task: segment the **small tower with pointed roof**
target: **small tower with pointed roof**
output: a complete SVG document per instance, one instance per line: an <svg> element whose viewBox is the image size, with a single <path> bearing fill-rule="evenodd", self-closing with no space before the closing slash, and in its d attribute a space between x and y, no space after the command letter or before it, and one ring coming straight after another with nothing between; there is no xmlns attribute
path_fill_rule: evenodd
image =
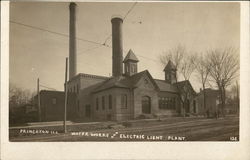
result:
<svg viewBox="0 0 250 160"><path fill-rule="evenodd" d="M137 73L137 64L139 61L137 57L135 55L131 49L130 49L125 58L123 62L124 64L125 75L127 76L131 76Z"/></svg>
<svg viewBox="0 0 250 160"><path fill-rule="evenodd" d="M165 68L164 67L165 77L165 81L171 84L178 82L176 80L176 70L175 66L171 60L169 60Z"/></svg>

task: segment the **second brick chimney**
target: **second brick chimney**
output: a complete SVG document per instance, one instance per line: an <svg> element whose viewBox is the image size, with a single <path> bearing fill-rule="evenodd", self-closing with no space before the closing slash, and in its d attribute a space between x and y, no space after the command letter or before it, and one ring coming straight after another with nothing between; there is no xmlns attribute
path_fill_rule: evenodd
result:
<svg viewBox="0 0 250 160"><path fill-rule="evenodd" d="M121 17L117 16L111 19L112 27L112 76L114 77L121 76L123 73L123 47L122 32L122 28L123 20Z"/></svg>

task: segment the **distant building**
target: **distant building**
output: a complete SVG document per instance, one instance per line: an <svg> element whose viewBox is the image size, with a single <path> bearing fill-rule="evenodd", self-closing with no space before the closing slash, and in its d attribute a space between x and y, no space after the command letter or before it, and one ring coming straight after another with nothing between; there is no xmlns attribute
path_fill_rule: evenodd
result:
<svg viewBox="0 0 250 160"><path fill-rule="evenodd" d="M225 114L239 114L239 105L240 105L239 103L240 101L238 97L236 96L232 96L228 95L226 100L225 109Z"/></svg>
<svg viewBox="0 0 250 160"><path fill-rule="evenodd" d="M40 93L40 111L41 121L62 121L64 118L64 112L65 96L63 91L55 91L41 90ZM77 109L75 108L76 106L75 94L71 93L68 96L68 102L67 115L67 119L74 119L74 118L76 114L75 112ZM37 95L35 98L35 105L38 111L37 99Z"/></svg>
<svg viewBox="0 0 250 160"><path fill-rule="evenodd" d="M210 88L206 88L208 89L205 89L206 101L206 105L204 105L204 90L199 90L201 91L197 94L196 101L198 107L197 108L197 114L199 115L214 116L214 115L216 111L220 112L220 106L219 108L220 100L219 90L214 90Z"/></svg>
<svg viewBox="0 0 250 160"><path fill-rule="evenodd" d="M223 110L225 110L225 114L239 114L239 107L238 103L228 103L225 105L225 109Z"/></svg>

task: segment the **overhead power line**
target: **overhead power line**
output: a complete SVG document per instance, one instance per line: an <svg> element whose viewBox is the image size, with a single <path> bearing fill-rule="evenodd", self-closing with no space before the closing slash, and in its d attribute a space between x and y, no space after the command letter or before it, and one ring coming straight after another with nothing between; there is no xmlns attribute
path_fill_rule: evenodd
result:
<svg viewBox="0 0 250 160"><path fill-rule="evenodd" d="M126 18L133 9L137 3L136 1L132 6L127 12L123 18L123 20L124 22ZM103 44L103 45L107 45L107 41L111 38L112 34L110 34L105 40Z"/></svg>
<svg viewBox="0 0 250 160"><path fill-rule="evenodd" d="M137 3L138 2L135 2L125 15L123 19L124 21L128 15L133 9Z"/></svg>
<svg viewBox="0 0 250 160"><path fill-rule="evenodd" d="M57 32L52 31L38 27L25 24L19 22L11 21L9 22L20 25L31 28L39 30L48 32L52 34L55 34L66 37L69 37L69 35ZM102 47L112 48L112 46L108 45L104 43L104 44L97 42L93 41L80 38L75 38L78 40L80 40L86 42L93 43L97 45L99 45L99 46L94 48L88 49L82 52L81 54L85 53L83 52L88 52L95 49ZM148 57L142 56L137 54L138 56L143 58L146 59L157 62L157 63L159 62ZM123 50L123 51L126 55L126 51Z"/></svg>
<svg viewBox="0 0 250 160"><path fill-rule="evenodd" d="M48 32L54 34L60 35L66 37L70 37L66 34L65 34L57 32L52 31L38 27L29 25L22 23L10 20L10 22L16 24L31 28L43 31Z"/></svg>
<svg viewBox="0 0 250 160"><path fill-rule="evenodd" d="M158 63L160 62L154 59L150 58L137 54L136 55L145 59L147 59L153 61L157 63Z"/></svg>
<svg viewBox="0 0 250 160"><path fill-rule="evenodd" d="M105 40L103 44L106 44L109 39L111 38L112 34L110 34Z"/></svg>
<svg viewBox="0 0 250 160"><path fill-rule="evenodd" d="M107 44L108 38L109 40L112 36L112 34L111 34L105 39L104 43L102 43L94 41L81 38L77 37L76 38L77 40L86 42L91 43L97 45L98 45L98 46L88 49L87 49L79 54L83 54L85 53L99 48L102 47L112 48L112 46ZM26 24L10 20L10 22L15 24L24 26L30 28L43 31L53 34L59 35L65 37L69 38L69 35L62 33L57 32L42 28ZM137 3L138 2L135 2L128 11L125 15L123 19L124 21L126 18L131 12L134 8ZM141 57L145 59L153 61L158 63L158 61L148 57L137 54L137 56ZM123 53L127 54L127 51L123 50Z"/></svg>
<svg viewBox="0 0 250 160"><path fill-rule="evenodd" d="M57 32L49 30L34 26L28 25L23 23L17 22L11 20L10 22L16 24L24 26L30 28L39 30L54 34L61 35L59 36L67 37L68 39L69 35L62 33ZM88 40L81 38L76 37L76 40L82 41L90 43L100 45L104 45L101 43L90 40Z"/></svg>

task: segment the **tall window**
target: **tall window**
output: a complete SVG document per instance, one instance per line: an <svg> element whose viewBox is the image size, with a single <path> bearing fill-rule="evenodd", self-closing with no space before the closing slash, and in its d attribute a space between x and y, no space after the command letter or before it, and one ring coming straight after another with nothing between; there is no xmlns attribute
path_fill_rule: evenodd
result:
<svg viewBox="0 0 250 160"><path fill-rule="evenodd" d="M97 96L96 101L96 110L100 109L99 108L99 100Z"/></svg>
<svg viewBox="0 0 250 160"><path fill-rule="evenodd" d="M122 94L121 97L121 108L127 108L127 95L126 94Z"/></svg>
<svg viewBox="0 0 250 160"><path fill-rule="evenodd" d="M78 113L80 111L80 107L79 100L77 100L77 105Z"/></svg>
<svg viewBox="0 0 250 160"><path fill-rule="evenodd" d="M135 65L131 65L131 72L134 73L135 73Z"/></svg>
<svg viewBox="0 0 250 160"><path fill-rule="evenodd" d="M134 65L134 73L138 72L137 71L137 67L134 63L133 67Z"/></svg>
<svg viewBox="0 0 250 160"><path fill-rule="evenodd" d="M112 109L112 95L109 95L109 109Z"/></svg>
<svg viewBox="0 0 250 160"><path fill-rule="evenodd" d="M77 83L77 95L79 92L79 85Z"/></svg>
<svg viewBox="0 0 250 160"><path fill-rule="evenodd" d="M57 102L56 98L52 98L52 103L54 106Z"/></svg>
<svg viewBox="0 0 250 160"><path fill-rule="evenodd" d="M105 107L105 98L106 97L102 96L102 108L104 111Z"/></svg>
<svg viewBox="0 0 250 160"><path fill-rule="evenodd" d="M129 72L129 67L130 66L126 65L126 72Z"/></svg>

